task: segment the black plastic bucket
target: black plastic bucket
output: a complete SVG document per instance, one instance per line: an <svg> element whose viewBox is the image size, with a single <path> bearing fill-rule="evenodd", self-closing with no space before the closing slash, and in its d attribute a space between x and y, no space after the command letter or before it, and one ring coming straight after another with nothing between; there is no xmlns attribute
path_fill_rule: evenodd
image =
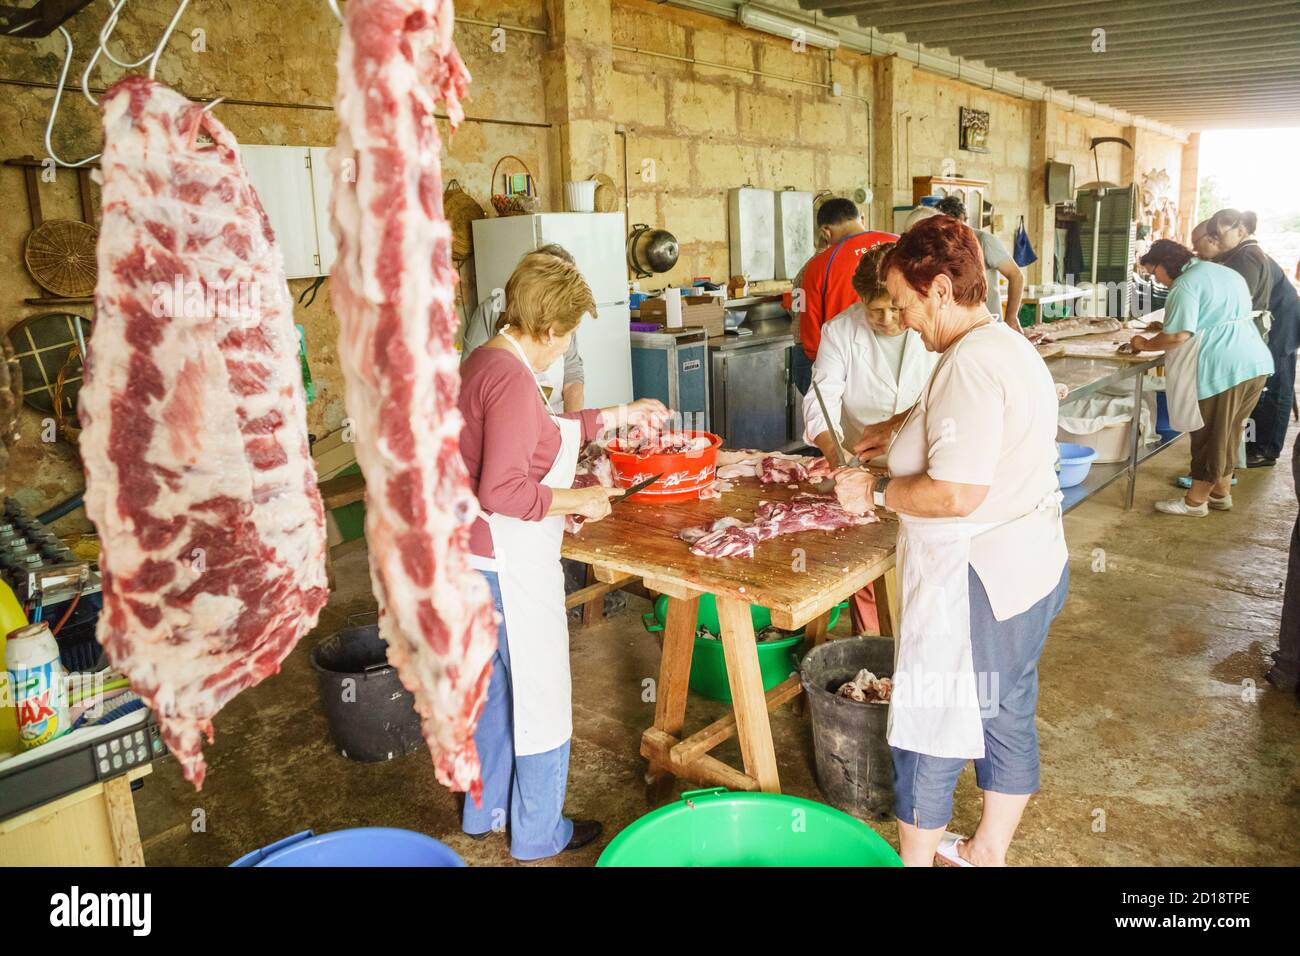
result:
<svg viewBox="0 0 1300 956"><path fill-rule="evenodd" d="M401 684L396 671L386 660L386 644L379 635L377 624L349 628L329 636L312 650L310 658L317 675L322 702L333 739L342 755L361 762L386 761L418 750L424 743L412 696Z"/></svg>
<svg viewBox="0 0 1300 956"><path fill-rule="evenodd" d="M894 662L894 640L887 637L857 637L825 643L805 654L801 666L801 683L809 699L818 785L831 805L861 819L881 819L892 812L893 764L886 738L888 705L877 703L862 703L838 696L835 691L865 668L879 677L892 677Z"/></svg>

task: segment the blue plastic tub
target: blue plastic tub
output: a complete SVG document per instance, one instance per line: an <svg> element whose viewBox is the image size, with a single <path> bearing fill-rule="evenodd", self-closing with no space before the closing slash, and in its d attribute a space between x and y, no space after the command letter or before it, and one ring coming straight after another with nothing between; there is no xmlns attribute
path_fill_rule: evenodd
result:
<svg viewBox="0 0 1300 956"><path fill-rule="evenodd" d="M1059 486L1063 489L1074 487L1082 483L1090 471L1091 465L1097 456L1097 452L1089 446L1077 444L1058 442L1059 461L1058 466Z"/></svg>
<svg viewBox="0 0 1300 956"><path fill-rule="evenodd" d="M451 849L439 841L424 834L397 828L355 828L319 835L310 830L288 837L244 856L232 863L231 867L430 867L445 868L466 867L464 861Z"/></svg>

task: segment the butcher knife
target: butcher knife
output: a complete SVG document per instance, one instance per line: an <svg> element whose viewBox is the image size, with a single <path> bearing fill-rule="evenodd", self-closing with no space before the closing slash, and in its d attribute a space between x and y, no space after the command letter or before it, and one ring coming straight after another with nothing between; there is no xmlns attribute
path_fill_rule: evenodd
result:
<svg viewBox="0 0 1300 956"><path fill-rule="evenodd" d="M833 424L823 397L814 378L811 384L821 411L832 439L837 468L843 468L846 464L843 450L840 444L838 434ZM824 492L834 490L835 482L828 478L816 483L817 489Z"/></svg>
<svg viewBox="0 0 1300 956"><path fill-rule="evenodd" d="M664 476L660 473L638 482L626 489L624 495L610 500L612 505L628 499L633 495L643 490Z"/></svg>

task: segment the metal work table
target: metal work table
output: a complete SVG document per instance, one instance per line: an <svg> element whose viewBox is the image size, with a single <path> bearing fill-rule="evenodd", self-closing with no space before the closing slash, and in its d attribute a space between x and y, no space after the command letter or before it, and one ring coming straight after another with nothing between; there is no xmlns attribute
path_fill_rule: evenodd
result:
<svg viewBox="0 0 1300 956"><path fill-rule="evenodd" d="M1129 458L1120 462L1094 463L1084 481L1079 485L1063 490L1063 510L1068 512L1121 477L1127 476L1128 484L1125 502L1126 510L1132 508L1138 466L1176 441L1182 433L1159 434L1157 443L1144 446L1141 441L1140 426L1144 379L1148 371L1163 364L1164 356L1160 354L1147 359L1113 359L1062 357L1048 359L1047 364L1054 381L1066 385L1070 390L1061 404L1089 398L1107 387L1122 383L1128 377L1133 377L1135 425L1132 430Z"/></svg>

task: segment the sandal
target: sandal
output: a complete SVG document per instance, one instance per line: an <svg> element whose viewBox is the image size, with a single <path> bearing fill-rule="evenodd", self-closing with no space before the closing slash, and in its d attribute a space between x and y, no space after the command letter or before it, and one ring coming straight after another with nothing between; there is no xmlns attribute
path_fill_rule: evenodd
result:
<svg viewBox="0 0 1300 956"><path fill-rule="evenodd" d="M965 842L966 838L950 832L945 832L936 851L935 862L942 866L953 867L972 867L975 865L959 856L957 848L959 844Z"/></svg>

